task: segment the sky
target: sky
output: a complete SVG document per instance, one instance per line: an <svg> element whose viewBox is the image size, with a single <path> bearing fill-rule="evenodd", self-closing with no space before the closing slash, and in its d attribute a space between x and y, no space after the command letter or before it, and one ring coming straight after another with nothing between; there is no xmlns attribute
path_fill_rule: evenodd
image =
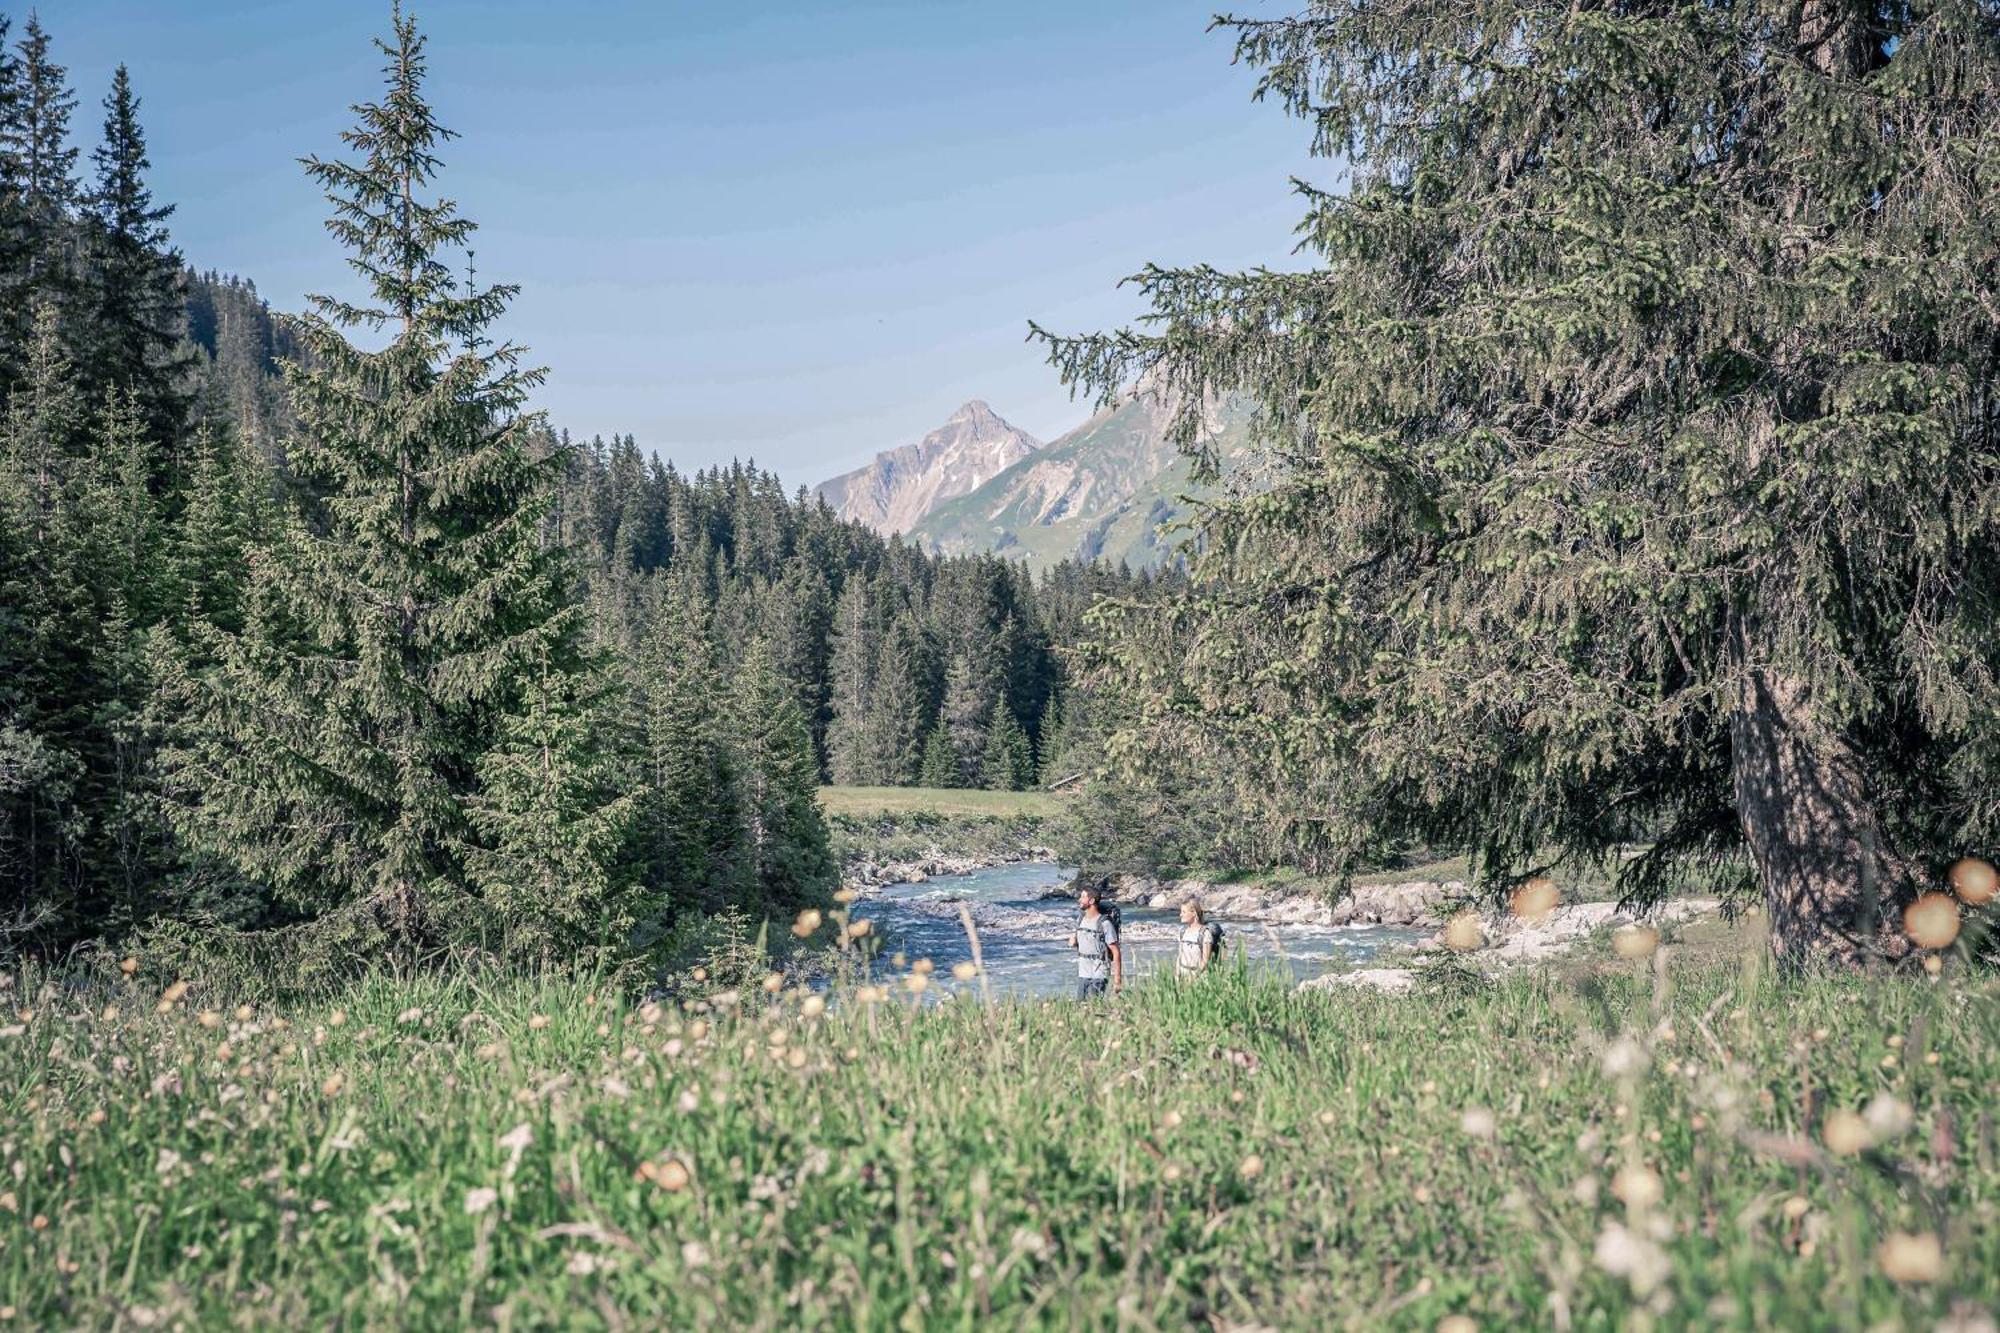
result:
<svg viewBox="0 0 2000 1333"><path fill-rule="evenodd" d="M1065 333L1113 327L1140 313L1136 294L1117 283L1147 263L1293 264L1294 175L1329 184L1330 164L1307 157L1307 127L1252 99L1254 71L1232 65L1229 35L1204 31L1214 6L1182 0L923 0L905 4L828 0L567 0L419 0L412 7L430 40L429 95L441 120L463 137L447 146L440 188L478 222L477 274L523 287L502 329L550 371L538 404L574 435L628 433L686 470L744 458L778 472L788 485L813 484L923 435L972 397L1046 441L1087 416L1025 336L1029 319ZM307 293L351 290L341 253L322 229L327 208L296 159L338 153L351 104L377 95L388 0L41 0L39 14L78 92L77 136L87 156L102 123L100 101L118 62L129 65L149 143L156 196L176 205L172 236L190 263L248 277L278 310L302 309Z"/></svg>

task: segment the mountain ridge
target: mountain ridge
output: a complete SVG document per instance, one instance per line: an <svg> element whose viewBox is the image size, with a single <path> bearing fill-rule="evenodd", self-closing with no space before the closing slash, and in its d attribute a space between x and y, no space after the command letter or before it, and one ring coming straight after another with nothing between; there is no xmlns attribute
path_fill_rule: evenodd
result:
<svg viewBox="0 0 2000 1333"><path fill-rule="evenodd" d="M910 531L939 506L977 489L1003 470L1040 450L1042 442L999 417L984 400L975 398L960 406L945 423L916 442L880 452L865 466L820 483L814 490L842 518L861 522L885 534Z"/></svg>

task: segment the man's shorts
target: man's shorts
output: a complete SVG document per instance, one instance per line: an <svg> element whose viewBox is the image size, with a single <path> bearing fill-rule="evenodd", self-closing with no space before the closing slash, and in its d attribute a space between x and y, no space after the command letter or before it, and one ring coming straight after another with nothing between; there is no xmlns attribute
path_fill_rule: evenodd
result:
<svg viewBox="0 0 2000 1333"><path fill-rule="evenodd" d="M1076 997L1078 1001L1085 1001L1106 994L1109 983L1109 978L1083 978L1078 981Z"/></svg>

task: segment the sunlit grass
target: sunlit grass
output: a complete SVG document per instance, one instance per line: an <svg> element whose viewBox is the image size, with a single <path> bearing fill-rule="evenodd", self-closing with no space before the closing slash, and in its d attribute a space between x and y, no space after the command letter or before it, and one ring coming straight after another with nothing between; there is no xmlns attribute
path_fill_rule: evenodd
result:
<svg viewBox="0 0 2000 1333"><path fill-rule="evenodd" d="M931 1003L946 977L917 969L832 996L751 988L700 1008L650 1007L579 982L492 977L374 979L299 1011L271 1012L194 985L168 1002L168 977L14 977L0 1028L0 1315L26 1326L401 1325L740 1327L1188 1326L1190 1321L1299 1327L1624 1327L1638 1309L1665 1325L1923 1329L2000 1299L1994 1087L2000 1086L2000 992L1977 976L1776 984L1755 960L1677 971L1671 947L1569 985L1525 974L1459 999L1302 994L1244 972L1137 988L1113 1005Z"/></svg>
<svg viewBox="0 0 2000 1333"><path fill-rule="evenodd" d="M1056 814L1065 798L1059 793L1036 791L1016 792L926 788L826 786L819 789L820 803L826 814L859 818L890 817L925 814L947 817L986 816L1003 818L1046 817Z"/></svg>

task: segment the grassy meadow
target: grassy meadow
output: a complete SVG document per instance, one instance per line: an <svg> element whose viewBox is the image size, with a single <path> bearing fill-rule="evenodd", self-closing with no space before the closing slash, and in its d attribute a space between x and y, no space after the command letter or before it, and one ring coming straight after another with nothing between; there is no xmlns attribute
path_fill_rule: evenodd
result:
<svg viewBox="0 0 2000 1333"><path fill-rule="evenodd" d="M909 817L915 815L1009 819L1045 818L1057 812L1063 799L1062 794L1042 791L995 791L971 789L824 786L818 791L821 808L830 816L858 819Z"/></svg>
<svg viewBox="0 0 2000 1333"><path fill-rule="evenodd" d="M13 974L0 1039L0 1318L24 1327L402 1326L784 1328L1620 1328L1658 1326L1931 1329L2000 1304L2000 1181L1992 1094L2000 1084L2000 994L1989 977L1775 982L1752 955L1678 963L1669 950L1648 960L1416 999L1298 992L1237 968L1193 986L1148 984L1106 1007L914 1001L967 982L911 973L823 995L753 991L661 1010L569 979L382 977L283 1013L151 976Z"/></svg>

